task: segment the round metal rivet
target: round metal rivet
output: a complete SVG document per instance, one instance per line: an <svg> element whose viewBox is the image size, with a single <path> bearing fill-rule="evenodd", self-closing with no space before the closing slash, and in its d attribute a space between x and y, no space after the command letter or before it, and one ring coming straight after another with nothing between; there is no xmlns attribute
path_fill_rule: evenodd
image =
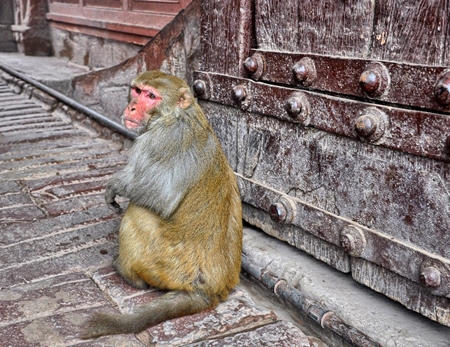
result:
<svg viewBox="0 0 450 347"><path fill-rule="evenodd" d="M355 241L354 237L350 234L342 234L340 238L340 244L344 251L349 252L353 251L355 248Z"/></svg>
<svg viewBox="0 0 450 347"><path fill-rule="evenodd" d="M244 86L240 85L233 87L233 99L237 102L241 102L245 100L247 96L246 88Z"/></svg>
<svg viewBox="0 0 450 347"><path fill-rule="evenodd" d="M377 97L382 95L387 92L390 85L390 76L389 71L383 63L375 62L368 65L366 69L362 72L360 76L359 83L361 89L364 94L370 97Z"/></svg>
<svg viewBox="0 0 450 347"><path fill-rule="evenodd" d="M280 203L273 203L269 208L269 214L272 220L276 222L282 222L286 220L287 212L285 207Z"/></svg>
<svg viewBox="0 0 450 347"><path fill-rule="evenodd" d="M381 80L381 78L377 72L372 70L367 70L362 73L359 81L360 85L364 92L371 94L375 93L379 88Z"/></svg>
<svg viewBox="0 0 450 347"><path fill-rule="evenodd" d="M263 56L259 53L256 53L249 57L244 61L244 69L249 73L251 78L257 80L258 80L262 77L265 72L265 61Z"/></svg>
<svg viewBox="0 0 450 347"><path fill-rule="evenodd" d="M246 71L252 74L256 72L258 68L258 64L256 60L252 57L248 57L245 61L244 63L244 67Z"/></svg>
<svg viewBox="0 0 450 347"><path fill-rule="evenodd" d="M304 57L294 64L292 71L293 71L294 77L302 86L311 86L316 79L317 75L314 61L310 58Z"/></svg>
<svg viewBox="0 0 450 347"><path fill-rule="evenodd" d="M286 196L281 196L278 201L270 205L268 212L272 220L276 222L282 222L288 224L292 222L296 214L296 205L293 200Z"/></svg>
<svg viewBox="0 0 450 347"><path fill-rule="evenodd" d="M435 86L434 94L436 99L440 104L445 106L450 105L450 71L448 71L440 76Z"/></svg>
<svg viewBox="0 0 450 347"><path fill-rule="evenodd" d="M293 121L298 122L305 126L308 126L310 122L310 118L311 108L308 99L308 95L303 92L293 92L285 102L284 107L289 116Z"/></svg>
<svg viewBox="0 0 450 347"><path fill-rule="evenodd" d="M441 282L441 274L439 270L434 267L430 266L425 268L421 271L421 272L419 276L421 283L425 285L426 287L435 288L440 286Z"/></svg>
<svg viewBox="0 0 450 347"><path fill-rule="evenodd" d="M297 117L300 113L302 110L302 101L300 98L296 97L290 97L286 103L285 108L289 115L293 118Z"/></svg>
<svg viewBox="0 0 450 347"><path fill-rule="evenodd" d="M360 136L364 137L368 137L374 133L376 131L377 127L377 119L370 115L365 114L357 118L355 122L355 127L356 131Z"/></svg>
<svg viewBox="0 0 450 347"><path fill-rule="evenodd" d="M340 235L340 244L344 251L348 252L352 256L356 257L361 256L365 249L366 245L366 241L365 236L361 229L353 225L347 225L342 231Z"/></svg>
<svg viewBox="0 0 450 347"><path fill-rule="evenodd" d="M356 134L361 138L371 142L374 142L380 139L384 134L389 122L388 117L385 113L377 108L373 107L368 107L362 111L358 117L354 121L354 126Z"/></svg>
<svg viewBox="0 0 450 347"><path fill-rule="evenodd" d="M196 94L200 96L204 95L206 92L206 85L204 81L202 80L195 80L193 84L193 89Z"/></svg>

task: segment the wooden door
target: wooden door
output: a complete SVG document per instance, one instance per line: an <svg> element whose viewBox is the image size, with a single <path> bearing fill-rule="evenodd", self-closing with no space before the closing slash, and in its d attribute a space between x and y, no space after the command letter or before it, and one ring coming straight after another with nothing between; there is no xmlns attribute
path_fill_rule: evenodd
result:
<svg viewBox="0 0 450 347"><path fill-rule="evenodd" d="M450 76L449 45L450 33L447 1L407 0L325 0L204 0L202 6L202 38L201 67L195 74L194 88L221 140L229 159L237 174L243 200L245 219L252 224L344 272L350 272L355 280L400 302L407 307L450 327Z"/></svg>

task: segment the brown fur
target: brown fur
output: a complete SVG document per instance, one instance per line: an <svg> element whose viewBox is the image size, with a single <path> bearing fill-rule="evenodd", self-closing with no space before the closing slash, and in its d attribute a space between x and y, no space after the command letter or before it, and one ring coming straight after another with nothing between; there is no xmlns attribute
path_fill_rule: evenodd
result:
<svg viewBox="0 0 450 347"><path fill-rule="evenodd" d="M126 281L137 288L144 288L148 285L173 291L151 302L133 315L96 314L89 322L82 337L87 338L109 334L136 333L150 326L169 319L198 312L215 306L227 297L231 289L238 284L241 261L242 239L242 214L240 197L234 174L227 161L219 143L203 113L191 94L184 81L160 72L145 72L132 81L133 97L123 115L141 134L130 154L130 160L126 168L112 177L108 184L105 196L107 202L117 212L120 208L114 199L117 194L130 198L130 203L122 220L119 233L119 255L113 264ZM133 115L139 107L147 110L144 118L142 114ZM141 104L142 93L146 93L149 97ZM143 118L138 125L131 122Z"/></svg>

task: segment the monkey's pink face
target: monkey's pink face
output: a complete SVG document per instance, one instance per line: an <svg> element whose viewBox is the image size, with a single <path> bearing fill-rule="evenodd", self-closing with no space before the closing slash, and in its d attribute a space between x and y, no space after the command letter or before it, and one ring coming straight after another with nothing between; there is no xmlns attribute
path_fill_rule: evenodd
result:
<svg viewBox="0 0 450 347"><path fill-rule="evenodd" d="M157 90L151 86L141 85L136 85L131 87L130 98L131 96L131 101L124 111L122 118L124 126L131 130L137 130L145 126L150 117L152 111L162 100L161 96Z"/></svg>

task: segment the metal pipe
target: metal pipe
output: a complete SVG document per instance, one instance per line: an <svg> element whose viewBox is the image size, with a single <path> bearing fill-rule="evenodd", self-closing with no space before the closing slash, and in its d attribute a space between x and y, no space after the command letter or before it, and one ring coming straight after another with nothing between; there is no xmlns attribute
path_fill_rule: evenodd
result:
<svg viewBox="0 0 450 347"><path fill-rule="evenodd" d="M61 93L9 67L1 63L0 64L0 68L10 74L30 84L43 91L80 112L108 127L134 140L137 136L136 134L128 130L120 124L89 108L83 105Z"/></svg>
<svg viewBox="0 0 450 347"><path fill-rule="evenodd" d="M353 346L358 347L380 347L380 345L372 340L362 332L346 323L333 312L324 308L318 303L308 299L301 292L291 285L285 280L274 275L250 261L244 254L242 260L242 269L262 283L267 288L273 292L278 296L290 302L298 309L316 322L320 324L323 328L331 331L342 338Z"/></svg>

